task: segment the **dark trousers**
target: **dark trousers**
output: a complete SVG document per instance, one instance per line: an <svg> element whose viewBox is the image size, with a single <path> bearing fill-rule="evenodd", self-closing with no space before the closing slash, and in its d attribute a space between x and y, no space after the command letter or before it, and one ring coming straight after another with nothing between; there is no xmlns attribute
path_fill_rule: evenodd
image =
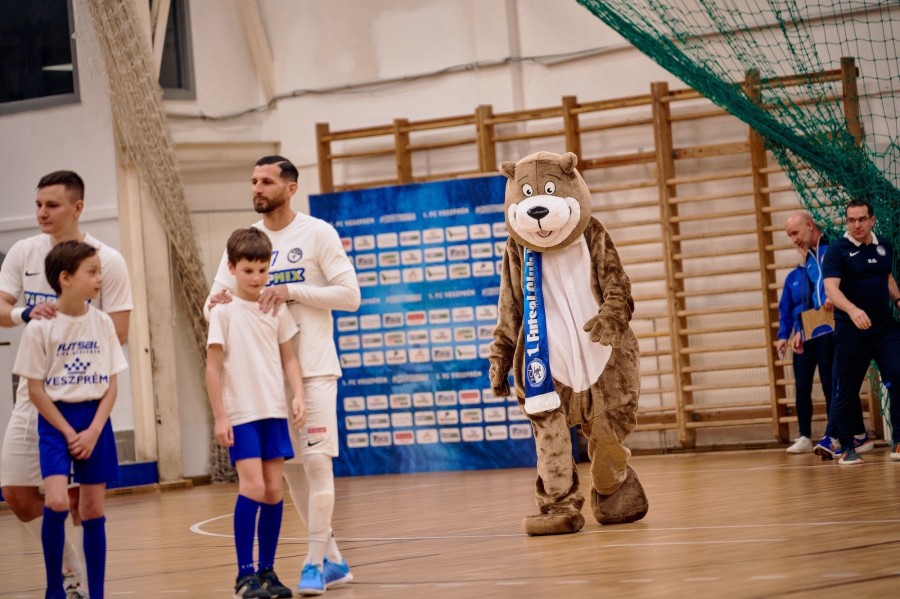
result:
<svg viewBox="0 0 900 599"><path fill-rule="evenodd" d="M900 324L892 319L888 322L875 325L867 330L859 330L852 322L840 320L836 323L835 335L835 359L833 373L834 400L829 413L829 426L844 448L853 447L853 436L863 422L859 402L859 391L870 363L873 359L879 368L883 384L889 389L892 437L894 443L900 442Z"/></svg>
<svg viewBox="0 0 900 599"><path fill-rule="evenodd" d="M808 340L803 347L803 354L793 354L793 368L796 396L795 403L800 436L812 437L811 427L813 412L812 397L813 381L816 369L818 366L821 385L825 398L826 408L825 412L827 417L830 410L832 395L832 367L834 359L834 345L833 334L828 334Z"/></svg>

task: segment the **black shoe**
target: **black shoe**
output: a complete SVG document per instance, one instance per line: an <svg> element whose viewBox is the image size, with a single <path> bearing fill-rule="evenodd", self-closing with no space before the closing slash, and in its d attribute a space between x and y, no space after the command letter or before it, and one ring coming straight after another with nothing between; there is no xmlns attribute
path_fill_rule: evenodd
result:
<svg viewBox="0 0 900 599"><path fill-rule="evenodd" d="M261 587L259 577L255 574L249 574L237 579L235 586L235 592L234 597L237 599L271 599L270 593Z"/></svg>
<svg viewBox="0 0 900 599"><path fill-rule="evenodd" d="M291 589L282 584L273 569L260 570L257 575L259 579L262 588L269 593L271 597L280 599L289 598L293 596Z"/></svg>

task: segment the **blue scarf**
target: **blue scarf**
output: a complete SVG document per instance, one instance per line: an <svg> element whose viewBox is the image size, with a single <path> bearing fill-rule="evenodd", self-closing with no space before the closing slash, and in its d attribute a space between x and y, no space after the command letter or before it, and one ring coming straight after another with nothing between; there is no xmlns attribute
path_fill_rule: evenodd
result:
<svg viewBox="0 0 900 599"><path fill-rule="evenodd" d="M547 330L542 293L541 262L542 254L525 247L524 252L523 287L524 291L525 347L524 366L525 410L526 414L535 414L552 410L560 406L560 398L555 390L550 369L550 360L547 336Z"/></svg>

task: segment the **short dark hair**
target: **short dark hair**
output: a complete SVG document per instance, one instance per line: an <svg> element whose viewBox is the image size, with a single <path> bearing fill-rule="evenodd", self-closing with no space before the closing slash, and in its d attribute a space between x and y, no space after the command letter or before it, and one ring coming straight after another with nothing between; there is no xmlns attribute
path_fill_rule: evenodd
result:
<svg viewBox="0 0 900 599"><path fill-rule="evenodd" d="M269 156L264 156L257 161L255 166L260 166L274 164L279 166L281 170L281 178L293 182L297 182L298 180L299 174L297 169L290 160L279 155L273 155Z"/></svg>
<svg viewBox="0 0 900 599"><path fill-rule="evenodd" d="M233 266L243 259L252 262L262 261L267 263L271 260L272 252L272 245L268 236L262 231L253 227L236 229L227 240L226 249L228 262Z"/></svg>
<svg viewBox="0 0 900 599"><path fill-rule="evenodd" d="M37 189L41 189L47 187L55 185L63 185L67 191L75 193L78 199L83 200L84 196L85 186L81 177L73 171L65 170L58 170L50 173L42 177L38 183Z"/></svg>
<svg viewBox="0 0 900 599"><path fill-rule="evenodd" d="M874 214L871 204L867 201L862 199L853 199L846 205L845 212L846 215L848 209L852 207L866 207L868 216L873 216Z"/></svg>
<svg viewBox="0 0 900 599"><path fill-rule="evenodd" d="M76 272L84 260L97 254L97 248L82 241L70 240L59 243L45 256L45 271L48 282L57 294L61 294L60 277L63 272L72 274Z"/></svg>

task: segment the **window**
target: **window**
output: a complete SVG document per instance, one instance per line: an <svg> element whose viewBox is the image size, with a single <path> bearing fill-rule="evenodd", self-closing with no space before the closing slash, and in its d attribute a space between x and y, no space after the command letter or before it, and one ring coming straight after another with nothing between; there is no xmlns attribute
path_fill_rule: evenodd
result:
<svg viewBox="0 0 900 599"><path fill-rule="evenodd" d="M70 0L0 0L0 61L0 114L28 110L79 101L75 50L74 27Z"/></svg>
<svg viewBox="0 0 900 599"><path fill-rule="evenodd" d="M195 99L189 18L188 0L171 0L161 62L159 82L165 99Z"/></svg>

